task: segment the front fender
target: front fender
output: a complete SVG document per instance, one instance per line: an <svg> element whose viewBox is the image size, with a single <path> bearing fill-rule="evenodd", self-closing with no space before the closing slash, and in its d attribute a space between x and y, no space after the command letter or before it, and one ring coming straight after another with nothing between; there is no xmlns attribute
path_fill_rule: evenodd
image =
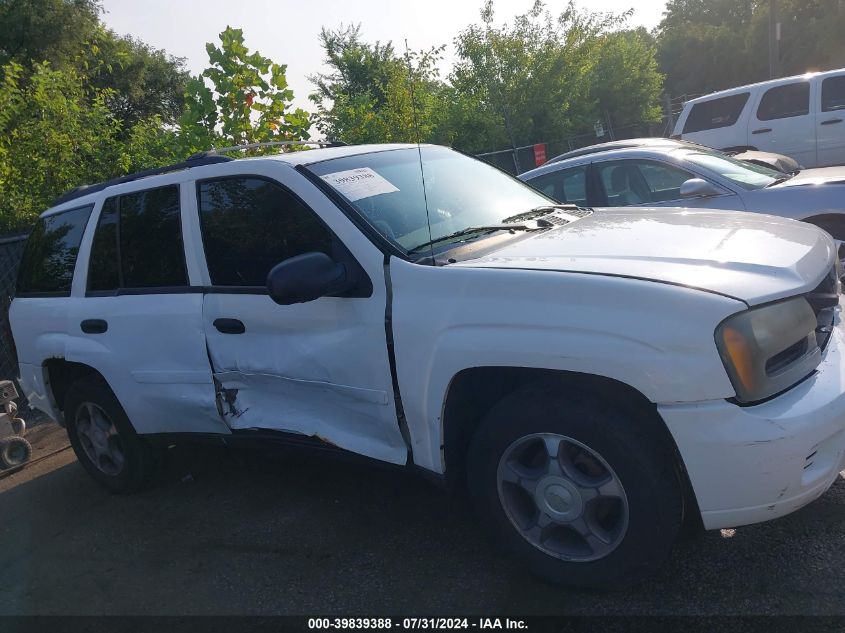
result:
<svg viewBox="0 0 845 633"><path fill-rule="evenodd" d="M629 385L654 403L690 402L733 397L734 392L715 347L714 330L724 318L747 307L744 303L723 296L667 284L626 278L546 271L482 269L419 266L402 261L392 261L393 322L398 380L417 465L443 473L441 414L449 386L456 373L476 367L519 367L568 371L605 377Z"/></svg>

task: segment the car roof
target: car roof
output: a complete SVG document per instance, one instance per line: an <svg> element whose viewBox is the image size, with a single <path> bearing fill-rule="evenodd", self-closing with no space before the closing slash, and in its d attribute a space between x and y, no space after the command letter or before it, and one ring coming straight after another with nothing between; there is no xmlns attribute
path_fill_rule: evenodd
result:
<svg viewBox="0 0 845 633"><path fill-rule="evenodd" d="M677 147L690 144L690 142L660 137L646 137L642 138L616 140L589 146L573 150L559 155L549 160L546 164L581 156L612 150L640 147L665 146Z"/></svg>
<svg viewBox="0 0 845 633"><path fill-rule="evenodd" d="M259 162L280 162L291 166L306 165L333 159L378 152L405 149L415 149L420 145L405 143L384 144L341 145L296 151L291 151L253 157L233 158L217 154L213 151L200 153L180 163L129 174L109 181L87 185L81 185L61 195L40 217L45 217L66 211L72 208L68 203L76 201L80 204L86 203L85 198L124 183L149 179L150 187L155 185L157 177L175 172L214 164L238 162L250 163Z"/></svg>
<svg viewBox="0 0 845 633"><path fill-rule="evenodd" d="M679 156L686 155L700 149L712 151L708 148L689 143L671 144L659 144L613 148L600 152L602 158L612 159L617 158L651 158L664 157L672 155ZM584 154L584 155L567 158L554 162L548 162L541 166L518 175L519 180L525 180L572 166L573 167L589 163L594 154Z"/></svg>
<svg viewBox="0 0 845 633"><path fill-rule="evenodd" d="M845 70L845 68L831 70L822 72L813 72L757 82L727 89L711 93L686 101L685 104L694 105L698 103L725 96L729 96L744 91L763 86L774 86L791 82L802 79L809 79L815 77L826 77L832 75L842 74Z"/></svg>

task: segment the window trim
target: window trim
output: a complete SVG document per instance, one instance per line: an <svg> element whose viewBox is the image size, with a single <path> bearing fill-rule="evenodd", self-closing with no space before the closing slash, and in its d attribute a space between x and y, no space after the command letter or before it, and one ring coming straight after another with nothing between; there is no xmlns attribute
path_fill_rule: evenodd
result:
<svg viewBox="0 0 845 633"><path fill-rule="evenodd" d="M812 95L811 82L808 80L799 80L770 87L762 92L758 101L754 114L756 120L762 122L776 121L807 116L812 114ZM760 114L760 110L767 95L774 91L801 85L806 86L807 100L807 107L806 112L766 118L761 118Z"/></svg>
<svg viewBox="0 0 845 633"><path fill-rule="evenodd" d="M104 297L143 294L177 294L177 289L184 289L188 293L192 292L190 283L184 238L185 228L182 222L181 183L175 182L152 187L142 188L105 197L102 201L97 219L97 223L92 234L91 243L88 253L88 267L85 278L85 297ZM181 246L181 252L186 281L185 285L171 286L125 287L122 263L121 238L121 198L125 196L134 195L176 186L179 209L179 239ZM92 257L97 231L106 203L112 199L116 199L116 252L118 272L118 288L106 290L90 290L89 285Z"/></svg>
<svg viewBox="0 0 845 633"><path fill-rule="evenodd" d="M269 295L266 286L253 286L249 285L233 286L214 284L208 266L208 256L203 229L200 190L202 184L227 180L254 179L264 181L278 187L314 216L329 234L332 244L332 249L343 255L343 263L348 265L349 269L348 273L359 278L358 291L339 295L327 295L347 298L370 298L373 293L373 285L369 275L342 241L320 215L295 192L277 179L264 175L252 173L239 173L208 177L194 180L195 207L198 233L203 253L203 263L207 272L209 285L203 287L203 294L242 294Z"/></svg>
<svg viewBox="0 0 845 633"><path fill-rule="evenodd" d="M73 284L73 278L76 274L76 270L86 231L96 206L95 202L90 202L52 213L48 211L38 217L35 224L27 235L24 247L24 252L33 232L40 221L55 218L70 212L77 211L90 207L89 211L81 232L80 241L77 247L78 251L77 256L74 262L69 290L46 291L18 292L17 288L20 280L20 265L22 262L22 255L18 267L13 292L13 296L17 298L65 298L71 296Z"/></svg>

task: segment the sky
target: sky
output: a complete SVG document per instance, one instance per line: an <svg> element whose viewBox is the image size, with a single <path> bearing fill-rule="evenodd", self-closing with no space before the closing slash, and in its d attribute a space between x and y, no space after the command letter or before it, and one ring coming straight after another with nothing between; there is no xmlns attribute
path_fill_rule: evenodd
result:
<svg viewBox="0 0 845 633"><path fill-rule="evenodd" d="M314 110L307 98L313 87L307 76L324 70L322 49L317 38L321 27L335 28L343 24L361 24L364 41L393 41L396 50L404 50L404 41L413 50L426 49L443 44L447 45L441 66L444 76L454 57L453 38L469 24L479 22L479 12L484 0L423 0L412 2L401 0L213 0L102 0L104 11L103 20L108 27L122 35L128 34L178 57L183 57L190 72L198 75L207 65L206 41L219 41L217 35L228 26L243 29L247 46L278 63L288 64L287 78L295 96L295 104L308 110ZM577 6L595 11L620 12L635 8L628 25L652 28L660 21L666 0L576 0ZM514 15L526 12L533 4L533 0L495 0L495 24L507 23ZM558 14L566 5L566 0L546 0L547 9Z"/></svg>

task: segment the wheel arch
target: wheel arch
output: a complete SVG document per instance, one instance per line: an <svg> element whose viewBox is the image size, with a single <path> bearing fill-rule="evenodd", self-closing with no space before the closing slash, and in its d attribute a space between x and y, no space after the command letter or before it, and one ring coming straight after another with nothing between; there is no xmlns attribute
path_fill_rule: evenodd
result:
<svg viewBox="0 0 845 633"><path fill-rule="evenodd" d="M488 411L505 396L527 386L548 385L588 390L604 398L612 400L628 413L652 427L667 445L675 457L676 470L684 493L684 529L693 532L701 528L701 513L682 458L673 437L654 404L642 393L630 385L608 377L564 370L493 366L468 368L457 373L449 383L441 417L442 456L447 487L454 490L462 489L466 481L466 456L473 435Z"/></svg>
<svg viewBox="0 0 845 633"><path fill-rule="evenodd" d="M61 419L57 420L62 426L66 426L64 407L67 393L71 386L79 380L86 378L100 379L108 387L108 382L100 371L89 365L77 362L69 361L63 358L51 358L44 361L43 366L46 387L55 411L61 412Z"/></svg>

